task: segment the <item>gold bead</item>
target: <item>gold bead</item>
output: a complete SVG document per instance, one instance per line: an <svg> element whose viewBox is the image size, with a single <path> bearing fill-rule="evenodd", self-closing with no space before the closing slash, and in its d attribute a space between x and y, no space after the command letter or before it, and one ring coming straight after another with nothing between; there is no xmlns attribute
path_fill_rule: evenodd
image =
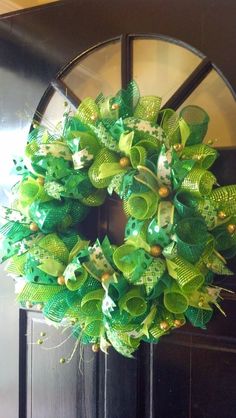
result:
<svg viewBox="0 0 236 418"><path fill-rule="evenodd" d="M43 177L39 177L38 176L37 181L38 184L43 186L45 181Z"/></svg>
<svg viewBox="0 0 236 418"><path fill-rule="evenodd" d="M219 219L223 220L228 216L224 213L226 212L220 211L219 211L217 215Z"/></svg>
<svg viewBox="0 0 236 418"><path fill-rule="evenodd" d="M174 326L178 328L179 326L180 328L183 324L183 322L181 320L175 319L174 322Z"/></svg>
<svg viewBox="0 0 236 418"><path fill-rule="evenodd" d="M153 245L152 247L151 245L150 251L150 255L154 257L159 257L162 253L162 248L158 245Z"/></svg>
<svg viewBox="0 0 236 418"><path fill-rule="evenodd" d="M176 152L178 152L182 151L183 147L183 145L179 143L176 144L175 143L173 147Z"/></svg>
<svg viewBox="0 0 236 418"><path fill-rule="evenodd" d="M38 304L37 303L36 308L38 311L42 311L43 307L43 304Z"/></svg>
<svg viewBox="0 0 236 418"><path fill-rule="evenodd" d="M57 279L57 283L62 286L63 285L65 285L65 277L63 276L59 276Z"/></svg>
<svg viewBox="0 0 236 418"><path fill-rule="evenodd" d="M211 263L207 263L206 266L209 270L210 269L212 268L212 264Z"/></svg>
<svg viewBox="0 0 236 418"><path fill-rule="evenodd" d="M130 159L127 157L122 157L119 161L120 166L121 168L125 168L130 166Z"/></svg>
<svg viewBox="0 0 236 418"><path fill-rule="evenodd" d="M162 321L160 324L160 329L164 331L166 331L169 327L169 325L167 321Z"/></svg>
<svg viewBox="0 0 236 418"><path fill-rule="evenodd" d="M33 306L33 304L31 302L27 301L26 303L26 307L27 309L31 309Z"/></svg>
<svg viewBox="0 0 236 418"><path fill-rule="evenodd" d="M35 130L38 126L38 124L37 123L33 123L33 127Z"/></svg>
<svg viewBox="0 0 236 418"><path fill-rule="evenodd" d="M170 192L168 188L169 187L163 186L158 190L158 192L160 197L163 198L167 198L169 196Z"/></svg>
<svg viewBox="0 0 236 418"><path fill-rule="evenodd" d="M234 224L229 224L227 227L227 229L230 235L234 234L236 230L236 225Z"/></svg>
<svg viewBox="0 0 236 418"><path fill-rule="evenodd" d="M95 121L97 118L97 114L93 114L92 116L91 114L91 120Z"/></svg>
<svg viewBox="0 0 236 418"><path fill-rule="evenodd" d="M38 345L42 345L43 344L43 340L42 339L38 339L37 342Z"/></svg>
<svg viewBox="0 0 236 418"><path fill-rule="evenodd" d="M102 282L106 282L108 279L109 281L110 275L108 272L106 272L102 274L101 279Z"/></svg>
<svg viewBox="0 0 236 418"><path fill-rule="evenodd" d="M209 140L206 142L210 145L211 145L215 142L213 140Z"/></svg>
<svg viewBox="0 0 236 418"><path fill-rule="evenodd" d="M93 344L92 347L92 351L96 353L97 352L99 352L100 348L99 344Z"/></svg>
<svg viewBox="0 0 236 418"><path fill-rule="evenodd" d="M71 318L70 323L73 327L74 324L75 326L76 320L75 318Z"/></svg>
<svg viewBox="0 0 236 418"><path fill-rule="evenodd" d="M198 159L200 161L202 158L201 154L200 156L199 154L197 157L197 161Z"/></svg>
<svg viewBox="0 0 236 418"><path fill-rule="evenodd" d="M68 106L68 102L66 100L64 103L65 108L66 107Z"/></svg>
<svg viewBox="0 0 236 418"><path fill-rule="evenodd" d="M67 361L66 360L63 356L62 358L60 358L59 362L61 363L59 364L63 364Z"/></svg>
<svg viewBox="0 0 236 418"><path fill-rule="evenodd" d="M37 232L39 229L38 225L34 222L32 222L29 227L31 228L29 229L33 232Z"/></svg>
<svg viewBox="0 0 236 418"><path fill-rule="evenodd" d="M111 108L113 109L111 110L115 110L119 109L120 105L119 107L119 104L115 103L113 104L112 104Z"/></svg>
<svg viewBox="0 0 236 418"><path fill-rule="evenodd" d="M42 332L44 331L40 332L40 337L45 337L46 336L46 332Z"/></svg>
<svg viewBox="0 0 236 418"><path fill-rule="evenodd" d="M199 307L202 307L204 304L203 300L202 302L201 300L198 304Z"/></svg>

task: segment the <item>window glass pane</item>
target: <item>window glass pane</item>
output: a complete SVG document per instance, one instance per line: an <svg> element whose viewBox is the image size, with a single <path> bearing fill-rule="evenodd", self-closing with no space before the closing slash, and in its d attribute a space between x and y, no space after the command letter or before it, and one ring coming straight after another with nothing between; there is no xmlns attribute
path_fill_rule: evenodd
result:
<svg viewBox="0 0 236 418"><path fill-rule="evenodd" d="M168 100L202 60L198 55L181 46L166 41L151 39L138 39L133 41L133 77L137 82L140 88L142 95L157 95L162 97L162 105Z"/></svg>
<svg viewBox="0 0 236 418"><path fill-rule="evenodd" d="M65 110L68 110L68 107L65 107L65 102L66 100L64 96L57 92L55 92L51 98L44 112L43 116L41 120L41 123L50 130L53 130L62 119Z"/></svg>
<svg viewBox="0 0 236 418"><path fill-rule="evenodd" d="M236 131L236 102L230 90L220 75L213 69L209 74L193 92L183 104L181 108L189 104L194 104L204 108L207 113L209 114L210 120L208 131L205 140L214 140L215 147L228 147L236 145L235 133Z"/></svg>
<svg viewBox="0 0 236 418"><path fill-rule="evenodd" d="M102 47L97 48L80 60L75 66L63 79L63 80L72 91L81 99L82 99L88 96L95 97L101 92L107 95L116 93L121 88L121 50L119 41L114 41Z"/></svg>

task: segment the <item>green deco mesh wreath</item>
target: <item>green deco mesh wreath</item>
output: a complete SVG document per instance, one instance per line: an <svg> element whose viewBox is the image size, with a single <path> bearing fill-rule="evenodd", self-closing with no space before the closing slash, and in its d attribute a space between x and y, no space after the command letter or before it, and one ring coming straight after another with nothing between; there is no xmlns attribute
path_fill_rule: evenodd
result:
<svg viewBox="0 0 236 418"><path fill-rule="evenodd" d="M236 254L236 185L216 187L216 178L209 170L218 155L217 151L209 145L202 143L208 128L209 117L204 110L196 106L187 106L178 114L170 108L160 111L161 99L155 96L140 97L136 82L131 82L126 90L121 90L114 96L104 97L101 93L95 101L91 98L84 99L75 114L66 113L62 122L51 132L39 124L29 134L24 157L15 162L15 171L21 179L13 188L14 203L11 208L1 207L1 215L6 221L0 230L2 237L1 262L8 260L7 271L17 279L17 298L22 307L41 303L44 315L49 321L64 326L71 324L74 337L85 344L93 342L95 351L99 346L104 352L111 345L124 356L131 357L142 340L150 343L157 342L161 336L182 325L188 320L194 326L204 328L211 318L214 304L219 308L220 288L213 285L213 274L232 275L225 261ZM79 232L79 225L86 217L91 207L101 206L108 194L116 193L122 200L127 220L124 243L116 248L106 236L102 241L89 242Z"/></svg>

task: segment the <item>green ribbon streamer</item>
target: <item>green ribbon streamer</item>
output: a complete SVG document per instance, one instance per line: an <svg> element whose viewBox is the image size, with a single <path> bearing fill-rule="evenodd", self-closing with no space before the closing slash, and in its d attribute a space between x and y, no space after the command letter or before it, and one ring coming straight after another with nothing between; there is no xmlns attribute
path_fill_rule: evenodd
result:
<svg viewBox="0 0 236 418"><path fill-rule="evenodd" d="M170 151L166 151L166 148L164 144L161 149L157 164L157 179L159 187L163 186L167 186L170 190L172 186L171 183L171 164L172 156Z"/></svg>

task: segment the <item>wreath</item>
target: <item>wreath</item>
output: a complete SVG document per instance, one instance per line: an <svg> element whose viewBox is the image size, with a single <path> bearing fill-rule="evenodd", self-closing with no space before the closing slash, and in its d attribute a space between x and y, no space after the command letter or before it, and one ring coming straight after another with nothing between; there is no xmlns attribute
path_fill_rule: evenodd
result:
<svg viewBox="0 0 236 418"><path fill-rule="evenodd" d="M219 187L215 176L209 170L219 154L210 142L202 143L207 131L209 120L207 113L198 106L187 106L178 114L172 109L160 110L161 98L154 96L140 97L138 86L133 80L126 90L121 90L114 96L105 97L101 93L94 101L91 97L83 100L74 114L66 110L60 123L52 128L36 122L29 134L24 156L14 160L14 173L21 177L12 189L12 207L1 207L1 216L6 220L1 229L1 262L8 260L6 271L16 279L17 301L24 307L40 306L48 322L63 326L71 326L73 336L83 344L92 343L94 352L100 349L106 353L110 344L125 357L131 357L141 342L157 343L159 338L189 321L193 326L205 328L213 313L213 305L222 310L219 303L221 288L213 284L213 275L232 275L225 261L236 254L236 185ZM124 243L119 246L112 245L107 236L90 243L81 232L81 223L86 224L87 213L105 202L107 194L116 193L122 201L127 220Z"/></svg>

